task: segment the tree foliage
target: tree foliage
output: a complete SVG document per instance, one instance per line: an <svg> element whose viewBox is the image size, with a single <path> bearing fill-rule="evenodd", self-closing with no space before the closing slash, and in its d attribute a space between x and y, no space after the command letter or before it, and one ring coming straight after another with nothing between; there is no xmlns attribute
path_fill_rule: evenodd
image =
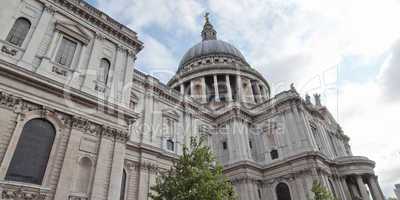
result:
<svg viewBox="0 0 400 200"><path fill-rule="evenodd" d="M313 200L335 200L335 199L331 193L321 184L317 181L314 181L313 183L312 190L310 190L314 193L314 197Z"/></svg>
<svg viewBox="0 0 400 200"><path fill-rule="evenodd" d="M165 173L163 173L157 178L155 186L151 187L152 192L150 193L150 197L154 200L232 200L236 199L232 185L224 175L222 166L217 164L213 155L208 147L202 144L202 139L198 140L192 136L189 149L186 145L183 149L183 154L169 171Z"/></svg>

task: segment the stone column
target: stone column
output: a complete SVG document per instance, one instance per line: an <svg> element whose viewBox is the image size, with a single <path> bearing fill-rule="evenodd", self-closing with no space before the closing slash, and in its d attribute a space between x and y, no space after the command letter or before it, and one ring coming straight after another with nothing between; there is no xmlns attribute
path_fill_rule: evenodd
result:
<svg viewBox="0 0 400 200"><path fill-rule="evenodd" d="M73 126L71 129L68 144L66 150L64 159L60 174L59 182L58 182L56 191L54 199L68 199L69 194L72 189L72 184L76 178L76 174L74 174L77 164L79 148L81 140L83 134L82 131L84 130L78 130L79 126L74 122L78 119L74 119Z"/></svg>
<svg viewBox="0 0 400 200"><path fill-rule="evenodd" d="M193 98L195 98L194 91L194 85L193 80L190 80L190 96Z"/></svg>
<svg viewBox="0 0 400 200"><path fill-rule="evenodd" d="M255 84L255 90L256 94L255 95L255 99L258 101L256 102L261 102L262 101L261 90L260 90L258 81L256 81Z"/></svg>
<svg viewBox="0 0 400 200"><path fill-rule="evenodd" d="M233 100L232 93L232 88L231 88L229 75L226 75L226 81L227 93L227 97L228 95L227 99L229 102Z"/></svg>
<svg viewBox="0 0 400 200"><path fill-rule="evenodd" d="M110 176L112 163L112 159L114 146L114 142L112 137L107 132L110 130L103 130L102 135L100 139L100 143L98 147L97 159L92 187L91 199L98 200L106 200L108 196L108 184L104 184L110 180Z"/></svg>
<svg viewBox="0 0 400 200"><path fill-rule="evenodd" d="M44 54L44 59L47 59L49 61L51 60L55 51L57 47L58 41L60 39L60 35L61 36L59 31L57 30L56 30L53 35L52 38L51 43L50 43L48 48L47 49L45 56Z"/></svg>
<svg viewBox="0 0 400 200"><path fill-rule="evenodd" d="M245 95L249 95L248 97L246 96L246 102L256 103L255 102L255 98L252 87L251 80L249 79L247 79L247 83L249 90L247 90L251 93Z"/></svg>
<svg viewBox="0 0 400 200"><path fill-rule="evenodd" d="M357 175L355 176L357 183L358 187L361 193L361 198L364 200L369 200L368 195L368 191L367 193L366 187L364 183L361 175Z"/></svg>
<svg viewBox="0 0 400 200"><path fill-rule="evenodd" d="M126 66L127 53L125 48L121 46L117 46L116 49L114 57L115 59L114 63L112 63L108 72L108 79L106 85L106 87L110 87L110 92L108 100L117 104L121 102L121 91L123 86L124 70Z"/></svg>
<svg viewBox="0 0 400 200"><path fill-rule="evenodd" d="M242 76L238 75L236 77L237 96L237 100L238 102L242 102L243 100L242 94L243 96L242 87L242 82L241 77Z"/></svg>
<svg viewBox="0 0 400 200"><path fill-rule="evenodd" d="M139 172L138 177L139 175L138 186L138 198L136 199L147 199L148 195L149 187L150 175L150 171L145 166L141 166L144 164L140 164L139 168Z"/></svg>
<svg viewBox="0 0 400 200"><path fill-rule="evenodd" d="M17 64L21 65L26 68L32 70L31 65L36 54L45 35L48 28L47 28L50 22L55 11L51 6L45 6L45 7L40 18L38 23L34 31L27 47L25 51L21 61Z"/></svg>
<svg viewBox="0 0 400 200"><path fill-rule="evenodd" d="M129 107L131 96L131 89L133 84L132 83L133 78L134 74L134 65L136 58L136 50L127 50L126 55L127 53L126 65L124 70L124 74L125 76L123 80L122 93L124 104L128 107Z"/></svg>
<svg viewBox="0 0 400 200"><path fill-rule="evenodd" d="M220 101L219 94L218 82L217 75L215 75L213 76L214 84L215 99L216 102L219 102Z"/></svg>
<svg viewBox="0 0 400 200"><path fill-rule="evenodd" d="M349 189L346 182L346 178L344 177L338 177L337 179L339 187L340 192L343 199L344 200L351 200L351 195L349 191Z"/></svg>
<svg viewBox="0 0 400 200"><path fill-rule="evenodd" d="M101 46L104 40L104 36L100 34L96 34L90 55L88 65L84 75L84 80L80 90L82 90L89 93L93 94L93 93L95 89L95 82L97 79L97 75L98 67L100 63L99 52L103 50L102 49Z"/></svg>
<svg viewBox="0 0 400 200"><path fill-rule="evenodd" d="M184 95L185 94L185 90L183 82L180 86L180 91L181 95Z"/></svg>
<svg viewBox="0 0 400 200"><path fill-rule="evenodd" d="M201 99L202 103L207 103L207 93L206 86L207 88L205 81L205 77L203 77L205 76L201 77L201 86L202 90Z"/></svg>
<svg viewBox="0 0 400 200"><path fill-rule="evenodd" d="M111 173L109 187L108 199L118 199L120 198L123 169L124 165L125 151L125 146L126 138L120 138L115 141L113 156L112 163Z"/></svg>
<svg viewBox="0 0 400 200"><path fill-rule="evenodd" d="M377 182L377 177L373 175L372 175L368 177L368 185L372 196L374 200L384 200L384 197L379 185L378 180Z"/></svg>

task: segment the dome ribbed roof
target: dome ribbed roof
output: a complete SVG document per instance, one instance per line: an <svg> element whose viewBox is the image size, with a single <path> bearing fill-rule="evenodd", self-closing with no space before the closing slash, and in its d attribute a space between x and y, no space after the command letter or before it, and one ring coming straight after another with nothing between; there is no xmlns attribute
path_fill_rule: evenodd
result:
<svg viewBox="0 0 400 200"><path fill-rule="evenodd" d="M224 41L220 40L204 40L191 48L185 53L179 65L179 69L180 69L188 62L197 58L200 58L206 56L215 55L219 55L230 56L238 59L244 62L246 62L245 58L244 57L239 50L232 45Z"/></svg>

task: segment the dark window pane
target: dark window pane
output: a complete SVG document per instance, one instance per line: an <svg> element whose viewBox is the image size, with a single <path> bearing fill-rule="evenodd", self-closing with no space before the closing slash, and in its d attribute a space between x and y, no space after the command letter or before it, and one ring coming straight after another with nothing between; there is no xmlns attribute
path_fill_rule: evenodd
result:
<svg viewBox="0 0 400 200"><path fill-rule="evenodd" d="M18 19L17 19L7 37L7 41L17 46L21 46L23 43L30 29L31 24L30 21L25 18L20 18Z"/></svg>
<svg viewBox="0 0 400 200"><path fill-rule="evenodd" d="M224 150L226 150L228 147L227 142L225 140L222 144Z"/></svg>
<svg viewBox="0 0 400 200"><path fill-rule="evenodd" d="M77 44L77 43L64 37L63 37L60 45L58 51L56 58L56 62L62 65L67 66L69 67L71 64L76 50Z"/></svg>
<svg viewBox="0 0 400 200"><path fill-rule="evenodd" d="M24 127L20 137L15 151L6 175L6 180L16 181L29 183L40 184L42 183L43 178L55 136L55 130L53 126L48 121L40 119L33 119L26 123Z"/></svg>
<svg viewBox="0 0 400 200"><path fill-rule="evenodd" d="M287 184L283 183L279 183L276 187L276 190L277 200L291 200L291 197L289 187L288 188Z"/></svg>
<svg viewBox="0 0 400 200"><path fill-rule="evenodd" d="M171 151L174 151L174 142L170 139L168 140L167 141L167 149Z"/></svg>
<svg viewBox="0 0 400 200"><path fill-rule="evenodd" d="M270 153L271 159L275 159L279 158L278 150L272 150Z"/></svg>

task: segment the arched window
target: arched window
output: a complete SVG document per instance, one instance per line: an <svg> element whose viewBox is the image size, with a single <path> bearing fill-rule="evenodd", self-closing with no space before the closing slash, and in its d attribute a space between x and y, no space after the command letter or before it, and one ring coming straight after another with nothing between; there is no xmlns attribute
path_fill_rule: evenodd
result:
<svg viewBox="0 0 400 200"><path fill-rule="evenodd" d="M170 151L174 151L175 149L175 144L173 140L172 139L168 139L166 142L167 149Z"/></svg>
<svg viewBox="0 0 400 200"><path fill-rule="evenodd" d="M7 37L7 41L17 46L22 46L23 43L29 31L31 26L31 22L28 19L24 18L18 18L15 22L12 28Z"/></svg>
<svg viewBox="0 0 400 200"><path fill-rule="evenodd" d="M105 58L102 58L100 63L100 67L98 75L98 81L102 82L106 84L108 80L108 75L111 64L109 60Z"/></svg>
<svg viewBox="0 0 400 200"><path fill-rule="evenodd" d="M291 197L289 188L287 184L283 183L279 183L276 187L276 192L277 200L291 200Z"/></svg>
<svg viewBox="0 0 400 200"><path fill-rule="evenodd" d="M274 149L272 151L271 149L270 155L272 160L280 158L279 157L278 150Z"/></svg>
<svg viewBox="0 0 400 200"><path fill-rule="evenodd" d="M121 187L120 200L125 200L126 184L127 178L127 174L125 170L123 170L121 185Z"/></svg>
<svg viewBox="0 0 400 200"><path fill-rule="evenodd" d="M22 132L17 145L6 175L6 180L16 181L37 184L42 184L43 179L54 140L56 131L52 124L46 120L42 119L34 119L27 122L23 128Z"/></svg>
<svg viewBox="0 0 400 200"><path fill-rule="evenodd" d="M81 193L87 193L88 191L89 186L91 177L92 162L88 157L84 157L80 159L79 164L79 169L76 180L75 187L75 191Z"/></svg>

